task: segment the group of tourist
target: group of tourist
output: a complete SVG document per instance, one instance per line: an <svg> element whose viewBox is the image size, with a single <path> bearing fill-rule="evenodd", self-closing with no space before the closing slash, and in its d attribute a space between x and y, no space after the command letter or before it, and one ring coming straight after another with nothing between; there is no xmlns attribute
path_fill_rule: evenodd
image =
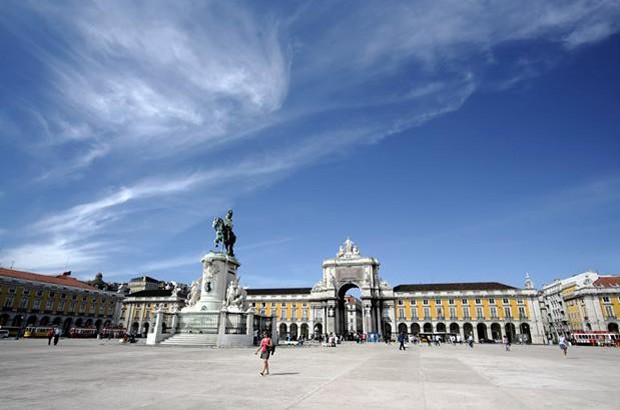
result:
<svg viewBox="0 0 620 410"><path fill-rule="evenodd" d="M48 342L48 346L51 345L53 339L53 343L55 347L57 345L62 334L62 330L59 326L55 326L50 328L47 333Z"/></svg>

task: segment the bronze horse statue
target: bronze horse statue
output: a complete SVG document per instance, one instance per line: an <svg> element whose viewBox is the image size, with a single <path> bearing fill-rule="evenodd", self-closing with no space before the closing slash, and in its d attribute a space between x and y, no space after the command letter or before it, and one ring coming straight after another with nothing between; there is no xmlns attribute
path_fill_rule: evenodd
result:
<svg viewBox="0 0 620 410"><path fill-rule="evenodd" d="M232 229L232 210L229 210L225 220L217 216L213 221L212 226L216 232L216 236L214 242L216 249L222 242L226 254L230 256L234 256L234 252L233 248L236 241L236 236Z"/></svg>

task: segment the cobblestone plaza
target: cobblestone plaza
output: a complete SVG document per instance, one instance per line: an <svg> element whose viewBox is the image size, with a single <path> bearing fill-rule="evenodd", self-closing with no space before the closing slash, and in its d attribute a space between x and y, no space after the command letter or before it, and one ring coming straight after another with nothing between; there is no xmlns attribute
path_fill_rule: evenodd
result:
<svg viewBox="0 0 620 410"><path fill-rule="evenodd" d="M312 346L279 348L270 362L272 374L266 377L259 376L260 362L251 348L225 349L122 345L116 342L65 339L56 347L48 347L46 340L0 340L0 362L3 368L0 383L1 407L7 409L37 407L70 409L85 408L150 408L154 409L255 408L283 409L288 408L479 408L617 408L617 382L620 378L620 349L611 348L573 347L565 358L557 346L513 346L512 351L506 353L501 345L476 345L471 349L464 345L432 347L426 345L410 347L404 352L398 350L398 345L346 343L335 348Z"/></svg>

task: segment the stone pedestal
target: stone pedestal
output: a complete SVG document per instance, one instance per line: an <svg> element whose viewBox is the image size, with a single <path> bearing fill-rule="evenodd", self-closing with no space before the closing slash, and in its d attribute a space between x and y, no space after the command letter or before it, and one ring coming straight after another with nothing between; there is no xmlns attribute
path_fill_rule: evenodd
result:
<svg viewBox="0 0 620 410"><path fill-rule="evenodd" d="M237 270L240 265L236 258L227 255L223 253L218 253L210 252L203 257L201 261L203 269L200 286L200 299L192 306L188 306L182 309L182 312L202 312L206 311L213 312L219 312L225 299L228 285L232 280L236 280Z"/></svg>
<svg viewBox="0 0 620 410"><path fill-rule="evenodd" d="M192 285L192 291L188 301L188 305L175 315L173 324L175 335L165 342L174 345L175 338L182 339L186 342L192 338L199 341L221 347L251 346L253 339L253 311L247 304L245 290L240 286L236 271L240 265L237 259L224 253L209 252L202 259L202 274Z"/></svg>
<svg viewBox="0 0 620 410"><path fill-rule="evenodd" d="M164 338L162 332L163 316L164 312L161 310L155 311L156 317L155 326L151 330L151 332L147 334L147 338L146 343L148 345L153 345L159 343Z"/></svg>

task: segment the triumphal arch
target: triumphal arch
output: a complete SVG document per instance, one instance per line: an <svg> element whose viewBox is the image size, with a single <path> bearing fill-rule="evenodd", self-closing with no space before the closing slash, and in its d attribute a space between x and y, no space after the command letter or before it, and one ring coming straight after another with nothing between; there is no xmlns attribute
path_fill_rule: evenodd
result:
<svg viewBox="0 0 620 410"><path fill-rule="evenodd" d="M310 291L310 303L314 311L321 310L321 316L324 327L326 333L347 334L346 312L344 296L353 288L357 288L361 291L363 333L384 333L386 326L390 328L394 322L394 298L393 289L379 276L380 264L376 258L362 256L357 246L349 238L341 245L335 258L325 260L322 265L323 277Z"/></svg>

